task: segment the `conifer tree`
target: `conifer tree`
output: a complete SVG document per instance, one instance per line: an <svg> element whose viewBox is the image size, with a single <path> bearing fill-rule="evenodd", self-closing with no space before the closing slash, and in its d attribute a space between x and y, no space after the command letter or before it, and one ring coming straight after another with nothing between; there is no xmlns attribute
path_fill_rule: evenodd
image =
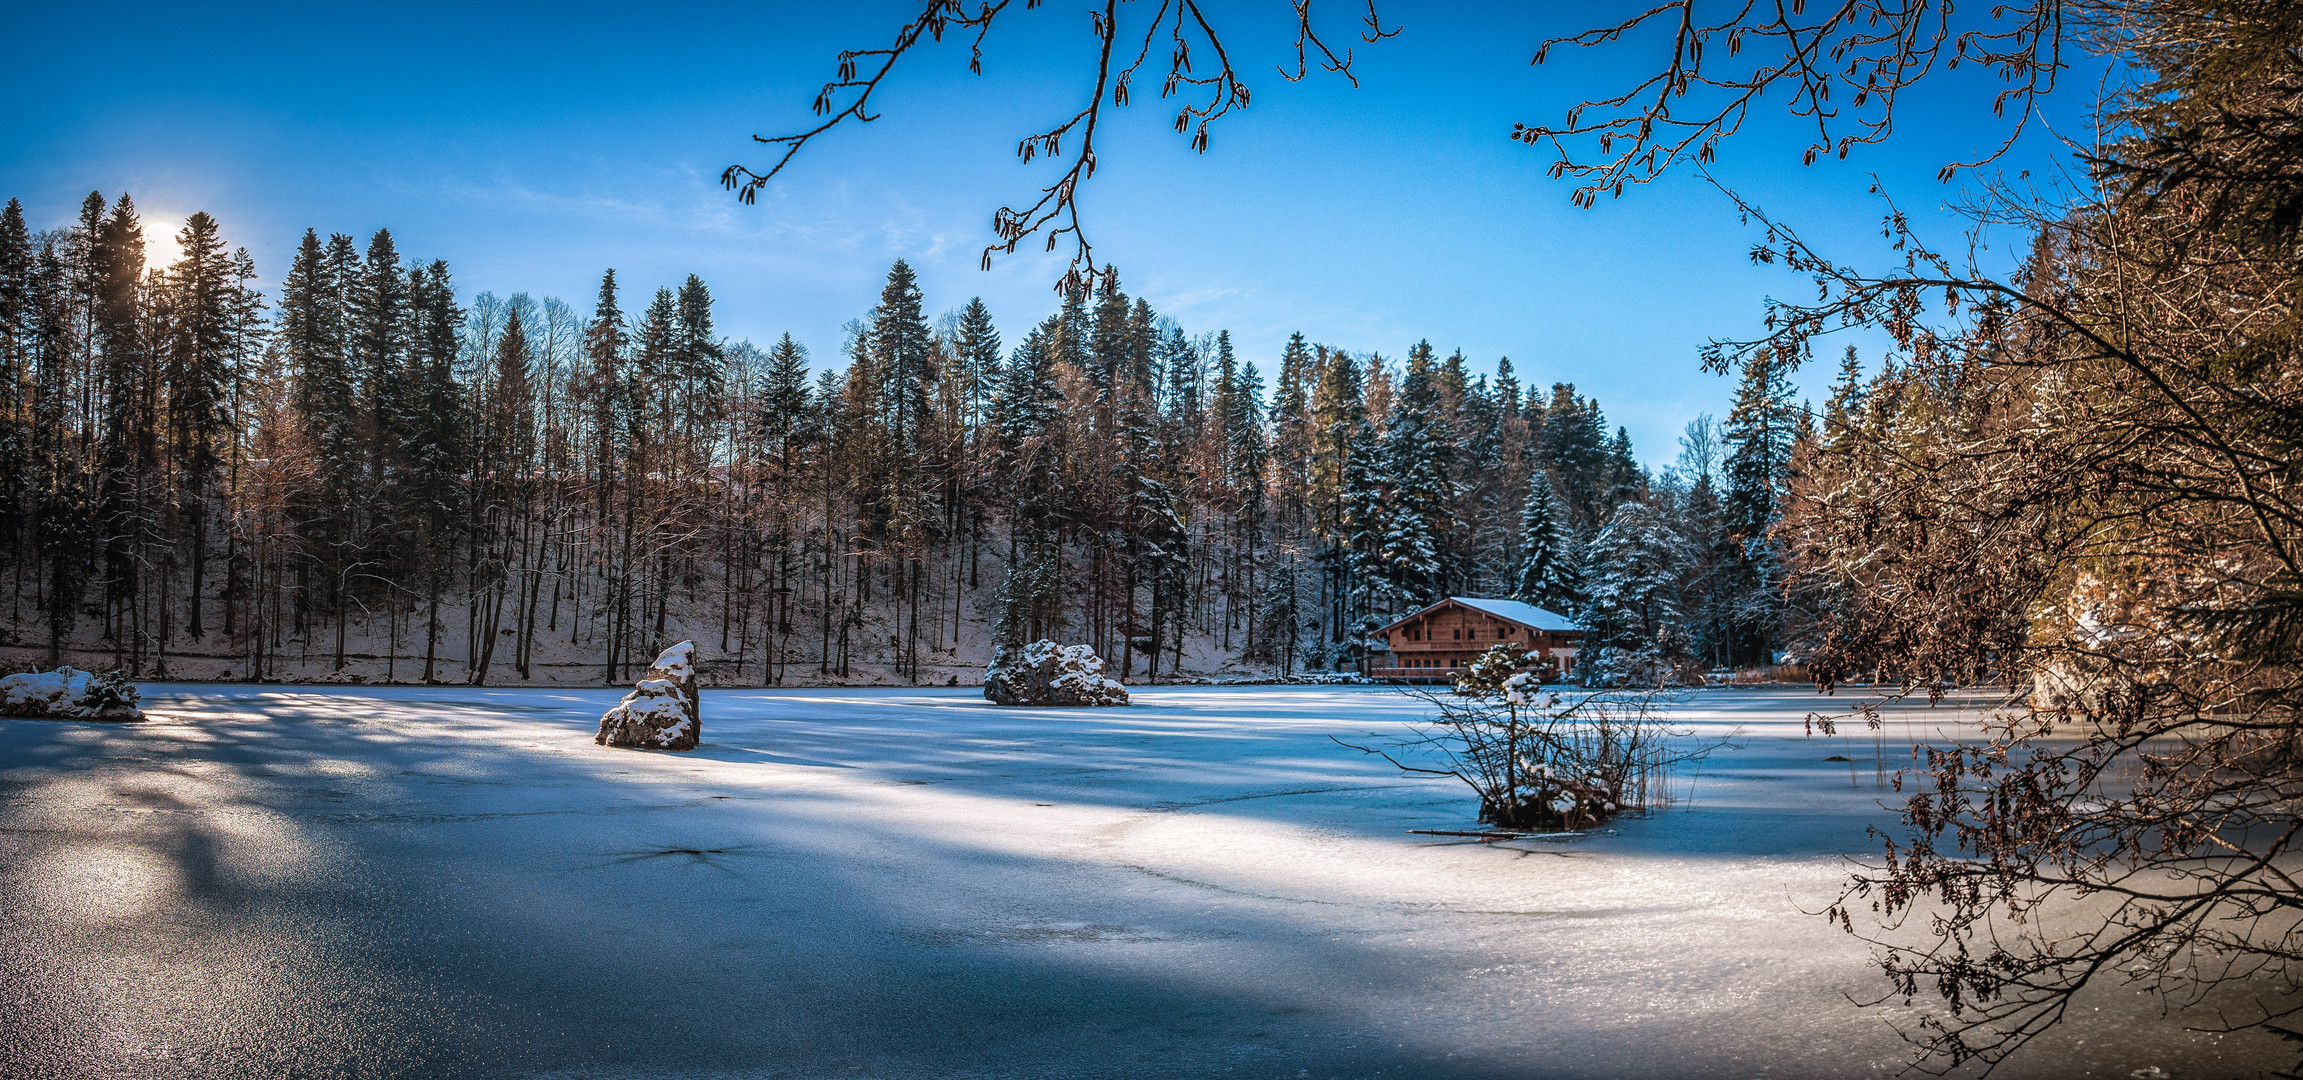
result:
<svg viewBox="0 0 2303 1080"><path fill-rule="evenodd" d="M389 230L379 229L371 238L355 284L350 288L352 325L349 340L349 359L363 425L361 436L372 483L381 484L397 437L396 424L406 410L400 396L399 376L404 365L409 329L408 282Z"/></svg>
<svg viewBox="0 0 2303 1080"><path fill-rule="evenodd" d="M1456 483L1449 468L1451 443L1438 427L1438 412L1443 408L1442 385L1425 353L1411 356L1380 451L1390 497L1380 511L1385 517L1378 560L1389 587L1389 610L1416 609L1438 600L1446 577L1441 559L1455 526L1453 499Z"/></svg>
<svg viewBox="0 0 2303 1080"><path fill-rule="evenodd" d="M932 527L938 516L931 502L933 492L920 475L919 458L915 451L933 418L931 405L940 375L936 352L924 315L924 304L914 271L901 258L891 266L866 343L877 385L874 389L878 447L891 453L877 465L886 478L887 515L906 543L918 543L920 531Z"/></svg>
<svg viewBox="0 0 2303 1080"><path fill-rule="evenodd" d="M1554 383L1549 403L1544 408L1536 457L1541 467L1553 473L1557 489L1577 536L1587 538L1596 530L1607 511L1606 496L1610 489L1603 420L1597 404L1579 396L1572 384Z"/></svg>
<svg viewBox="0 0 2303 1080"><path fill-rule="evenodd" d="M74 412L75 372L84 372L84 308L68 240L43 242L35 261L32 286L34 348L31 456L36 470L33 507L32 541L43 579L49 664L60 664L78 617L87 575L89 552L95 541L92 482L87 470L84 438L75 438L74 427L88 433L87 414ZM104 206L100 195L89 196L98 215Z"/></svg>
<svg viewBox="0 0 2303 1080"><path fill-rule="evenodd" d="M1185 429L1196 431L1200 424L1203 407L1204 360L1199 351L1185 336L1181 324L1171 323L1160 339L1157 360L1163 378L1166 406Z"/></svg>
<svg viewBox="0 0 2303 1080"><path fill-rule="evenodd" d="M11 619L20 618L31 512L40 480L32 454L34 414L33 356L37 332L36 289L36 256L20 201L12 197L0 211L0 543L6 543L15 572Z"/></svg>
<svg viewBox="0 0 2303 1080"><path fill-rule="evenodd" d="M493 375L487 395L488 412L485 434L487 441L482 462L489 471L517 477L534 467L535 395L532 374L534 360L521 312L511 312L497 342Z"/></svg>
<svg viewBox="0 0 2303 1080"><path fill-rule="evenodd" d="M1685 543L1658 509L1644 501L1630 501L1616 508L1586 549L1580 575L1586 596L1576 618L1586 631L1584 642L1591 655L1584 667L1587 681L1595 685L1664 685L1675 679L1686 658L1688 645L1680 584Z"/></svg>
<svg viewBox="0 0 2303 1080"><path fill-rule="evenodd" d="M454 378L464 314L457 306L447 264L437 260L421 270L410 289L416 325L403 382L409 389L397 457L407 471L399 493L404 524L417 537L415 570L423 581L425 609L425 656L421 679L428 684L438 677L439 613L464 512L466 490L459 477L465 462L464 398Z"/></svg>
<svg viewBox="0 0 2303 1080"><path fill-rule="evenodd" d="M807 351L786 332L770 352L757 403L763 418L759 426L765 452L788 473L794 463L791 455L796 448L796 441L803 433L809 388L809 361Z"/></svg>
<svg viewBox="0 0 2303 1080"><path fill-rule="evenodd" d="M1272 454L1275 489L1281 500L1280 508L1289 527L1300 528L1308 523L1311 483L1312 436L1309 403L1310 385L1318 378L1302 333L1292 333L1281 358L1271 409L1273 429Z"/></svg>
<svg viewBox="0 0 2303 1080"><path fill-rule="evenodd" d="M141 547L148 537L146 495L158 442L142 311L145 252L140 220L131 198L123 193L100 224L89 251L94 291L90 340L101 353L100 397L103 412L97 417L99 525L103 532L106 632L114 646L116 663L141 666L147 631L143 618Z"/></svg>
<svg viewBox="0 0 2303 1080"><path fill-rule="evenodd" d="M179 260L166 274L171 297L165 347L168 457L171 475L168 513L175 522L168 531L186 542L190 573L185 630L194 641L202 638L210 503L230 431L226 406L230 389L236 283L216 221L203 211L192 214L178 236Z"/></svg>
<svg viewBox="0 0 2303 1080"><path fill-rule="evenodd" d="M1865 405L1867 394L1862 379L1862 371L1856 348L1850 344L1843 355L1839 380L1834 385L1832 395L1827 401L1823 433L1826 440L1836 445L1853 433L1860 423L1859 413Z"/></svg>
<svg viewBox="0 0 2303 1080"><path fill-rule="evenodd" d="M1539 471L1530 474L1526 496L1521 511L1521 557L1514 596L1524 602L1555 610L1571 608L1575 600L1571 592L1573 558L1549 474Z"/></svg>
<svg viewBox="0 0 2303 1080"><path fill-rule="evenodd" d="M961 312L954 347L961 365L960 373L967 396L966 423L972 428L982 423L985 410L999 383L1002 342L989 310L980 296L971 299Z"/></svg>
<svg viewBox="0 0 2303 1080"><path fill-rule="evenodd" d="M682 466L691 476L701 472L711 453L708 441L724 416L725 387L722 372L726 359L713 329L712 298L706 285L697 275L689 275L676 293L675 308L665 366L666 389L674 415Z"/></svg>
<svg viewBox="0 0 2303 1080"><path fill-rule="evenodd" d="M1725 506L1734 535L1747 540L1763 536L1775 521L1778 496L1797 430L1797 411L1785 366L1774 361L1770 353L1755 353L1743 366L1734 404L1724 424L1723 439L1727 446Z"/></svg>
<svg viewBox="0 0 2303 1080"><path fill-rule="evenodd" d="M586 423L594 491L599 507L597 519L604 527L613 493L617 466L624 457L623 402L625 355L628 344L627 326L619 305L614 269L605 270L596 297L594 314L585 326L584 349L587 370L579 385L579 394L587 409Z"/></svg>
<svg viewBox="0 0 2303 1080"><path fill-rule="evenodd" d="M1734 662L1768 661L1775 648L1781 609L1778 584L1782 576L1782 558L1778 544L1769 534L1779 514L1779 498L1800 430L1798 406L1794 402L1785 367L1763 350L1746 360L1732 409L1723 426L1723 440L1728 449L1722 506L1725 534L1741 548L1741 566L1733 585L1736 612L1733 653Z"/></svg>

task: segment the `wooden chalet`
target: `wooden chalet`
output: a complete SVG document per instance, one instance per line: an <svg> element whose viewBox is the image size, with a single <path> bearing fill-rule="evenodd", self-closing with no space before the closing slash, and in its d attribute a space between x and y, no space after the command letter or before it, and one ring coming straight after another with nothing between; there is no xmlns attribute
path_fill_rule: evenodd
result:
<svg viewBox="0 0 2303 1080"><path fill-rule="evenodd" d="M1573 676L1583 629L1559 614L1520 601L1471 597L1449 597L1378 630L1371 636L1367 675L1372 678L1405 681L1447 681L1477 657L1496 645L1516 642L1553 662L1544 669L1547 680Z"/></svg>

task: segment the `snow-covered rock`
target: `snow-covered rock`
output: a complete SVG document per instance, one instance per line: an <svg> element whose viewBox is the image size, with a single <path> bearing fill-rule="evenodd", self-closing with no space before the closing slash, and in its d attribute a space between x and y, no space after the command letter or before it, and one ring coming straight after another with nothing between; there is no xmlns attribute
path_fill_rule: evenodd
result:
<svg viewBox="0 0 2303 1080"><path fill-rule="evenodd" d="M700 698L694 660L694 642L683 641L665 649L622 701L602 716L595 742L606 746L683 751L695 749L700 739Z"/></svg>
<svg viewBox="0 0 2303 1080"><path fill-rule="evenodd" d="M24 718L123 720L143 720L145 715L138 709L139 693L134 684L118 671L96 674L65 666L52 671L12 674L0 679L0 716Z"/></svg>
<svg viewBox="0 0 2303 1080"><path fill-rule="evenodd" d="M1045 639L1024 646L1019 653L1005 643L996 646L985 676L984 697L1001 705L1055 706L1127 706L1130 695L1121 683L1107 676L1105 661L1085 645L1060 646Z"/></svg>

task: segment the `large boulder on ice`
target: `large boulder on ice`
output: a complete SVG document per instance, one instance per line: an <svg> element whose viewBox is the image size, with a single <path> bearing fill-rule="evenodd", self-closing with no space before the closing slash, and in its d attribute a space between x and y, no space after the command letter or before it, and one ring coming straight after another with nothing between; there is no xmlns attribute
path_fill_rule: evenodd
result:
<svg viewBox="0 0 2303 1080"><path fill-rule="evenodd" d="M664 649L632 691L602 717L595 743L617 747L682 751L695 749L700 739L700 698L694 662L694 642L684 641Z"/></svg>
<svg viewBox="0 0 2303 1080"><path fill-rule="evenodd" d="M138 709L139 691L120 671L96 674L64 665L53 671L12 674L0 679L0 716L23 718L122 720L143 720L145 715Z"/></svg>
<svg viewBox="0 0 2303 1080"><path fill-rule="evenodd" d="M1085 645L1062 646L1044 639L1017 649L1005 644L997 645L985 675L984 692L987 699L1002 705L1051 706L1127 706L1130 695L1121 683L1107 676L1105 661Z"/></svg>

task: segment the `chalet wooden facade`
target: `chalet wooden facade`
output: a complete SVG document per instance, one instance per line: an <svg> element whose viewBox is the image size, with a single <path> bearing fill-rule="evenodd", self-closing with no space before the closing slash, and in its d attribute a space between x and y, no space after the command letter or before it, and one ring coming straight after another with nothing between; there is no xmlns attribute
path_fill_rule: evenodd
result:
<svg viewBox="0 0 2303 1080"><path fill-rule="evenodd" d="M1499 644L1517 643L1553 662L1545 669L1547 678L1573 677L1583 629L1565 617L1520 601L1451 596L1380 629L1371 636L1367 675L1372 678L1408 681L1448 680L1482 653Z"/></svg>

